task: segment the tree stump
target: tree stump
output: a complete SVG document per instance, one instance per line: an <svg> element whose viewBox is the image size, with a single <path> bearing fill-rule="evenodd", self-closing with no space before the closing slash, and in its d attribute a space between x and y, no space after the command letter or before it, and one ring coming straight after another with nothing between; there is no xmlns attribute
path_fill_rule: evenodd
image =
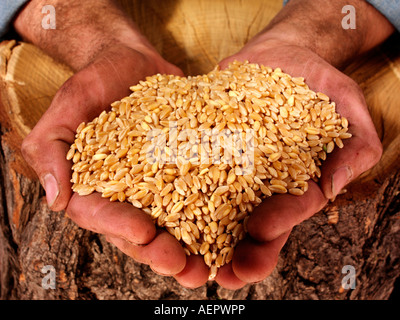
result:
<svg viewBox="0 0 400 320"><path fill-rule="evenodd" d="M48 106L57 90L72 74L68 68L56 62L31 44L13 41L2 42L0 46L0 142L0 277L1 299L270 299L388 299L399 275L400 243L400 202L399 198L400 174L399 168L400 124L400 37L395 35L381 46L356 61L344 71L363 88L377 131L384 146L383 157L377 165L349 186L346 193L339 196L320 212L294 228L280 255L277 267L270 277L257 284L249 284L237 291L225 290L212 281L195 290L184 289L172 278L155 275L149 267L135 262L106 241L103 236L81 229L61 212L52 212L46 205L43 191L35 174L21 156L20 147L22 140L34 126ZM281 1L169 1L121 1L122 5L138 24L143 32L166 59L182 68L188 76L207 72L223 58L237 51L254 35L264 27L281 8ZM355 272L356 280L355 287L348 288L342 284L351 271ZM55 283L47 281L52 271L55 275Z"/></svg>

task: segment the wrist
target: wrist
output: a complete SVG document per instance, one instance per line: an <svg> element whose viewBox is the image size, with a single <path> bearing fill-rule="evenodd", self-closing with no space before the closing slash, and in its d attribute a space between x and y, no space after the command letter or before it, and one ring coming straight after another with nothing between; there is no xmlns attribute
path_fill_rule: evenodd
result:
<svg viewBox="0 0 400 320"><path fill-rule="evenodd" d="M373 7L364 0L340 0L336 1L322 0L318 1L312 0L291 0L277 15L268 26L253 38L247 45L256 46L273 42L277 42L309 49L331 64L339 68L345 66L352 59L381 43L395 30L388 20ZM355 15L356 29L347 29L343 27L342 20L347 15L342 13L342 8L347 5L355 7Z"/></svg>
<svg viewBox="0 0 400 320"><path fill-rule="evenodd" d="M30 0L15 19L14 26L19 34L27 41L31 42L56 59L68 65L76 71L85 67L101 53L108 48L123 46L134 49L147 56L157 57L156 51L140 32L136 25L116 6L112 0L71 0L67 2L62 0L54 0L49 2L55 9L55 29L46 29L42 27L42 19L46 16L42 12L42 7L49 4L48 0Z"/></svg>

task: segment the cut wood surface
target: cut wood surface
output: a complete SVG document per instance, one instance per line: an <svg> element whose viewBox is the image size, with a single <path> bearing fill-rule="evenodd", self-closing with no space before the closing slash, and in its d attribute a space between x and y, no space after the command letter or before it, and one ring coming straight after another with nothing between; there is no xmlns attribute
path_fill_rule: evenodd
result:
<svg viewBox="0 0 400 320"><path fill-rule="evenodd" d="M384 147L384 152L380 162L347 188L347 193L341 195L320 212L294 229L281 253L277 266L272 275L260 283L247 285L238 291L226 290L211 282L195 290L184 289L172 278L156 275L147 266L135 262L106 241L103 236L79 228L62 212L51 212L45 203L43 190L35 174L21 156L20 149L21 142L34 126L48 107L57 90L73 73L65 66L56 62L36 47L27 43L12 41L3 42L0 46L0 123L1 129L0 168L0 294L2 299L298 299L388 299L399 274L400 244L399 158L400 148L400 38L397 34L378 48L359 58L344 71L362 87L376 128ZM138 24L143 32L166 59L180 67L188 76L209 72L221 59L239 50L244 43L264 27L281 8L281 1L136 1L120 0L122 5ZM347 265L354 267L357 282L355 289L345 289L341 286L343 277L342 268ZM44 288L42 281L46 275L45 266L52 266L56 273L56 289Z"/></svg>

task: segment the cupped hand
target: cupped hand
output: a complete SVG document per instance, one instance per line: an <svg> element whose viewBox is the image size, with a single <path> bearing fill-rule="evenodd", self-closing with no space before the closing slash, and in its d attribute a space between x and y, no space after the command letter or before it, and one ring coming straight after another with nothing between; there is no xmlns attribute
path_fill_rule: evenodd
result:
<svg viewBox="0 0 400 320"><path fill-rule="evenodd" d="M348 184L379 161L382 151L382 147L369 114L362 92L355 82L317 55L308 49L279 40L273 39L262 42L252 41L236 54L221 61L220 66L224 69L233 60L253 62L274 68L278 68L294 77L304 77L306 82L313 91L326 93L335 103L337 112L348 119L349 128L352 138L345 141L343 148L335 148L334 152L328 155L321 168L321 177L318 184L310 180L308 190L303 196L296 196L288 194L273 195L257 207L251 215L248 221L248 237L237 245L232 264L222 267L216 278L217 283L227 288L236 289L247 283L257 282L266 278L273 270L277 264L279 253L286 241L292 228L319 211Z"/></svg>
<svg viewBox="0 0 400 320"><path fill-rule="evenodd" d="M201 256L186 257L179 242L165 231L157 230L147 215L129 204L110 202L97 194L81 197L71 191L71 163L65 159L79 123L91 121L113 102L129 94L128 88L146 76L157 73L182 74L180 70L160 57L121 10L111 0L71 1L53 0L57 13L57 29L47 31L40 26L42 7L48 3L44 0L30 0L14 21L15 28L22 36L79 71L65 83L57 93L50 107L23 143L22 150L27 162L33 167L45 189L49 206L56 211L65 209L69 216L81 227L107 235L106 239L138 261L149 264L156 273L174 276L183 286L198 287L207 281L208 271ZM270 274L276 265L279 253L286 241L292 228L318 211L348 183L373 166L380 158L382 148L369 115L361 90L355 83L315 53L330 55L330 62L353 58L355 53L366 51L393 32L393 26L369 4L359 0L357 23L361 27L351 33L338 27L341 11L331 7L343 7L340 3L325 1L323 6L310 0L291 0L274 20L275 37L268 40L256 36L240 52L220 62L222 69L232 60L247 60L282 70L290 75L304 77L311 90L325 92L337 105L337 111L348 119L353 137L345 142L345 147L334 151L324 163L319 184L310 181L308 190L303 196L275 195L265 200L252 214L248 222L249 236L238 245L232 262L219 270L215 281L227 288L236 289L247 283L262 280ZM265 34L273 35L273 28L267 28ZM292 44L277 39L289 39ZM330 30L328 35L320 30Z"/></svg>
<svg viewBox="0 0 400 320"><path fill-rule="evenodd" d="M208 270L201 256L186 256L179 242L168 233L157 229L147 214L129 204L111 202L97 194L82 197L72 193L70 180L71 174L71 163L64 157L73 142L76 128L81 122L89 122L116 100L130 93L128 88L146 76L157 73L182 74L179 69L168 63L156 54L138 51L124 47L114 47L102 52L93 62L70 78L58 91L50 107L23 143L22 149L24 156L37 173L45 190L49 206L56 211L65 209L70 218L83 228L106 235L106 239L137 261L148 264L156 272L163 275L172 275L184 286L194 288L204 284L208 277ZM345 147L332 153L323 164L320 183L309 182L309 189L303 196L275 195L265 200L252 214L248 222L249 236L238 245L232 262L219 270L215 281L228 289L237 289L248 283L260 281L267 277L275 267L279 253L286 241L292 228L317 212L347 184L376 163L380 157L381 146L368 112L361 90L353 81L308 49L273 40L267 43L246 46L238 53L220 62L221 69L233 60L256 62L273 68L278 67L293 76L303 76L312 90L326 93L337 105L337 111L348 119L353 137L345 143Z"/></svg>
<svg viewBox="0 0 400 320"><path fill-rule="evenodd" d="M106 48L89 64L73 75L57 92L50 106L35 127L23 142L22 149L23 155L36 172L45 190L49 207L55 211L65 210L69 217L81 227L105 235L107 239L136 260L150 265L154 271L166 275L172 275L182 271L186 265L186 257L180 243L168 233L158 230L147 214L129 204L111 202L97 194L82 197L71 191L71 162L66 160L66 154L75 138L75 131L80 123L91 121L114 102L129 94L129 87L148 76L158 73L175 74L182 75L181 70L162 59L155 51L142 47L138 50L122 45Z"/></svg>
<svg viewBox="0 0 400 320"><path fill-rule="evenodd" d="M273 39L266 41L259 42L255 39L247 44L241 51L221 61L219 66L223 69L236 60L253 62L274 68L278 68L294 77L303 77L310 88L316 92L322 92L329 96L336 104L336 111L347 119L349 123L349 131L352 135L351 139L345 140L343 148L336 148L323 163L319 183L309 180L307 192L301 196L286 194L274 195L266 199L254 210L248 221L248 236L237 245L232 262L220 268L215 279L223 287L234 290L242 287L248 283L258 282L269 276L276 266L280 252L287 240L293 228L319 211L326 205L329 200L335 198L344 187L378 162L382 153L382 146L374 127L364 97L360 88L355 82L312 51L304 47ZM192 286L190 279L184 272L174 276L178 281L187 286ZM191 267L191 274L200 274L200 269L205 267L199 262Z"/></svg>

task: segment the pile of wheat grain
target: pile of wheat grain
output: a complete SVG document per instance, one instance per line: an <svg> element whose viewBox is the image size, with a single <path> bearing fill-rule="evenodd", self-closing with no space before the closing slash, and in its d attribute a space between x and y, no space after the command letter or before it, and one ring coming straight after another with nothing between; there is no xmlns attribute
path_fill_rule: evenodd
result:
<svg viewBox="0 0 400 320"><path fill-rule="evenodd" d="M321 162L336 146L343 148L342 139L350 138L347 120L335 112L335 105L325 94L312 92L302 78L294 78L280 70L246 62L233 62L225 71L217 68L205 75L186 77L158 74L147 78L131 88L132 94L112 104L109 112L104 111L91 122L79 124L75 140L66 157L73 160L72 189L81 195L87 195L96 191L113 201L126 201L150 215L158 226L163 227L181 242L187 254L201 254L210 269L210 279L215 276L219 267L231 261L235 245L245 236L247 220L254 207L261 203L264 198L276 193L288 193L301 196L308 188L308 179L319 179Z"/></svg>

